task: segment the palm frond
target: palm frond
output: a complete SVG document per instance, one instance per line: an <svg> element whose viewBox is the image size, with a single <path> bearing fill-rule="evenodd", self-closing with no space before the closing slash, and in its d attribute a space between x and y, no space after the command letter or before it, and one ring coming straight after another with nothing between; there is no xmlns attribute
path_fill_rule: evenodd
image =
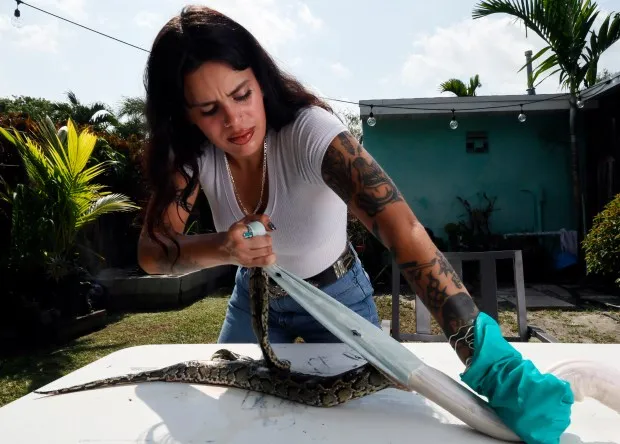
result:
<svg viewBox="0 0 620 444"><path fill-rule="evenodd" d="M76 95L73 91L70 90L66 92L67 96L67 97L71 105L75 107L81 105Z"/></svg>
<svg viewBox="0 0 620 444"><path fill-rule="evenodd" d="M610 14L603 22L598 33L591 31L599 14L597 3L590 0L487 0L477 3L472 12L473 19L477 19L495 14L505 14L523 21L527 29L534 31L548 45L537 52L532 61L536 61L549 51L553 54L534 68L534 80L550 72L559 74L560 85L574 94L583 82L586 87L595 83L598 60L603 51L620 38L620 13Z"/></svg>
<svg viewBox="0 0 620 444"><path fill-rule="evenodd" d="M439 89L440 92L450 92L458 96L467 96L467 87L460 79L452 78L440 84Z"/></svg>
<svg viewBox="0 0 620 444"><path fill-rule="evenodd" d="M79 216L76 225L79 228L95 220L102 215L114 212L127 212L139 209L139 207L129 201L128 197L122 194L114 193L98 198L88 209L88 210Z"/></svg>
<svg viewBox="0 0 620 444"><path fill-rule="evenodd" d="M29 138L22 135L14 128L11 135L5 128L0 128L0 132L17 150L24 165L27 177L33 184L38 186L47 182L53 175L53 169L45 155L38 145Z"/></svg>
<svg viewBox="0 0 620 444"><path fill-rule="evenodd" d="M98 163L80 173L80 181L86 182L90 182L96 177L103 173L108 166L113 164L113 161L106 160Z"/></svg>
<svg viewBox="0 0 620 444"><path fill-rule="evenodd" d="M5 191L0 191L0 200L3 201L7 202L8 204L12 204L13 198L13 192L12 188L9 183L5 180L3 176L0 175L0 186L1 184L4 190Z"/></svg>
<svg viewBox="0 0 620 444"><path fill-rule="evenodd" d="M145 112L145 99L142 97L124 97L119 108L118 113L119 117L140 118L144 116Z"/></svg>
<svg viewBox="0 0 620 444"><path fill-rule="evenodd" d="M94 134L87 130L83 130L80 134L76 141L77 145L74 151L75 155L74 163L75 167L74 173L77 175L85 168L97 142L97 138Z"/></svg>
<svg viewBox="0 0 620 444"><path fill-rule="evenodd" d="M470 78L469 85L467 89L467 95L470 96L476 96L476 89L482 86L479 79L479 75L477 73L476 75Z"/></svg>

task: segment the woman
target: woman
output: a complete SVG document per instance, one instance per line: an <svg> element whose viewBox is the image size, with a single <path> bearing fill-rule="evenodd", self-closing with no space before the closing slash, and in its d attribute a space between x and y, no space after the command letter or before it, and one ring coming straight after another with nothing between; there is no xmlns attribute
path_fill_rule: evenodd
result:
<svg viewBox="0 0 620 444"><path fill-rule="evenodd" d="M305 89L299 82L281 72L267 53L247 30L227 17L207 7L192 6L167 23L156 38L146 68L147 116L151 137L146 169L154 192L147 211L145 229L139 243L139 265L148 273L174 273L225 264L239 265L235 285L218 342L255 342L249 315L248 286L248 267L278 264L316 285L379 327L379 321L368 276L346 239L347 208L392 252L407 279L437 319L465 362L472 353L467 341L458 341L466 336L478 311L458 277L434 245L391 180L324 102ZM306 342L329 342L338 340L271 281L273 296L271 304L269 334L272 342L290 342L301 336ZM206 193L218 233L183 235L188 215L199 191ZM258 219L270 228L267 236L244 238L247 222Z"/></svg>
<svg viewBox="0 0 620 444"><path fill-rule="evenodd" d="M458 276L430 238L390 178L333 114L328 106L291 77L284 74L248 31L227 17L206 7L192 6L166 24L155 39L145 73L150 143L146 165L153 192L139 244L139 263L147 273L173 273L227 264L239 265L235 285L218 342L255 342L249 315L247 268L277 263L320 288L378 326L379 322L368 276L347 241L346 224L348 209L390 250L404 276L446 334L461 361L467 366L462 379L500 408L497 413L523 437L561 432L568 424L561 416L572 403L565 384L551 377L538 379L536 389L522 393L523 381L515 377L520 366L525 365L519 354L502 338L498 325L479 311ZM272 282L269 333L272 342L290 342L300 336L307 342L329 342L338 340ZM217 233L194 235L183 235L189 212L199 192L205 192L211 207ZM257 219L270 228L267 236L248 237L246 223ZM560 397L559 407L549 409L549 403ZM556 416L550 421L540 421L548 413ZM530 368L523 378L537 374ZM543 396L535 391L546 390Z"/></svg>

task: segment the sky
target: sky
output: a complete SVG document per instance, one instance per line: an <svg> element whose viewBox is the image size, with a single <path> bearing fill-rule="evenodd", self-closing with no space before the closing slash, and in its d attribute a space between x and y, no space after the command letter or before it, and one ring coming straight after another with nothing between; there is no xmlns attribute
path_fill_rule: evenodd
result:
<svg viewBox="0 0 620 444"><path fill-rule="evenodd" d="M398 0L213 0L199 2L227 14L252 32L281 66L322 97L356 102L360 100L450 96L438 91L439 84L453 76L467 82L470 77L479 73L481 84L477 95L526 94L526 71L518 72L525 61L524 52L529 49L535 53L544 46L542 40L529 30L527 37L523 26L504 14L474 20L471 13L478 1L462 0L437 0L430 2ZM0 67L0 97L25 95L65 101L67 91L72 90L83 103L102 101L116 109L123 97L144 95L143 76L147 53L68 23L24 5L20 5L22 28L11 25L15 0L0 0L0 46L3 52ZM148 50L161 26L180 11L188 2L173 0L30 0L30 4ZM620 72L620 41L600 59L599 69L607 68L611 72ZM600 15L597 26L609 12L620 11L619 0L599 0ZM537 93L560 93L557 77L550 77L536 88ZM337 109L347 108L359 113L358 106L329 102Z"/></svg>

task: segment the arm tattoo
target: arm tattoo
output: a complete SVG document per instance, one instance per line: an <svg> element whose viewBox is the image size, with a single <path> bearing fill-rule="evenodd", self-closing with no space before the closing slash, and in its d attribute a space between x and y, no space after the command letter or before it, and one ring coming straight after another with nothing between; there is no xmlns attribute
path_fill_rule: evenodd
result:
<svg viewBox="0 0 620 444"><path fill-rule="evenodd" d="M339 146L343 147L346 154L338 147L333 145L329 146L325 155L322 166L322 175L324 180L338 195L348 205L353 202L370 217L374 217L384 209L390 203L404 200L393 182L374 159L364 152L362 147L347 131L337 135L337 142Z"/></svg>
<svg viewBox="0 0 620 444"><path fill-rule="evenodd" d="M399 264L400 269L412 288L440 326L462 362L468 365L473 355L473 326L478 310L458 275L440 251L436 249L436 255L427 262L411 261ZM348 205L353 204L372 221L371 229L374 236L385 245L380 235L380 226L376 216L391 203L405 200L393 182L377 163L349 133L345 131L337 136L333 144L328 147L322 165L322 176L326 184ZM392 247L392 256L396 258L396 252Z"/></svg>
<svg viewBox="0 0 620 444"><path fill-rule="evenodd" d="M433 275L433 271L431 269L426 276L428 281L426 291L426 297L429 310L432 309L436 311L441 308L444 302L448 297L447 289L447 285L441 288L441 281Z"/></svg>
<svg viewBox="0 0 620 444"><path fill-rule="evenodd" d="M324 179L327 185L348 205L352 197L351 174L351 162L346 160L342 152L339 151L330 147L327 151L323 160L322 173Z"/></svg>
<svg viewBox="0 0 620 444"><path fill-rule="evenodd" d="M478 313L477 309L469 295L463 292L459 292L447 298L441 308L441 312L444 323L444 331L448 338L449 342L463 362L468 366L473 355L473 339L474 323Z"/></svg>
<svg viewBox="0 0 620 444"><path fill-rule="evenodd" d="M457 288L461 289L463 288L463 284L458 274L453 269L449 262L446 260L445 256L438 251L437 254L437 261L440 267L439 272L440 275L444 274L449 277L451 277L453 283Z"/></svg>
<svg viewBox="0 0 620 444"><path fill-rule="evenodd" d="M372 217L381 211L389 203L401 200L400 194L393 182L388 178L379 165L374 159L370 161L362 157L358 157L353 160L352 165L358 175L358 181L361 189L359 193L356 197L358 206Z"/></svg>
<svg viewBox="0 0 620 444"><path fill-rule="evenodd" d="M473 354L473 325L478 314L478 310L470 296L464 291L448 292L448 283L452 282L456 289L461 290L465 287L460 278L441 252L437 249L436 257L425 263L420 263L416 261L399 264L402 273L443 330L450 343L461 360L468 366ZM443 276L448 277L448 281Z"/></svg>

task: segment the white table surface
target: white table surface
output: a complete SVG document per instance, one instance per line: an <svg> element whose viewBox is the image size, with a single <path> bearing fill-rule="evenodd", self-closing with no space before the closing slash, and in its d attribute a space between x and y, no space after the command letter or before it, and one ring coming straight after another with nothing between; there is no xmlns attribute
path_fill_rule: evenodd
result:
<svg viewBox="0 0 620 444"><path fill-rule="evenodd" d="M157 382L103 388L55 396L48 396L30 393L0 408L0 444L25 443L224 443L228 444L269 443L301 444L314 442L335 443L481 443L498 441L476 432L440 407L418 394L389 389L333 408L309 407L259 393L224 387ZM208 359L222 344L199 345L152 345L133 347L114 352L47 385L45 389L77 384L95 379L167 365L189 359ZM620 414L592 399L574 404L571 424L561 439L562 444L620 443ZM344 344L289 344L273 346L279 356L291 360L294 368L307 372L336 373L359 365L365 361L354 351ZM542 371L558 361L575 358L605 361L620 368L620 344L579 344L515 343L516 347ZM405 343L422 360L458 380L463 366L446 343ZM259 358L260 350L255 344L226 345L228 349Z"/></svg>

